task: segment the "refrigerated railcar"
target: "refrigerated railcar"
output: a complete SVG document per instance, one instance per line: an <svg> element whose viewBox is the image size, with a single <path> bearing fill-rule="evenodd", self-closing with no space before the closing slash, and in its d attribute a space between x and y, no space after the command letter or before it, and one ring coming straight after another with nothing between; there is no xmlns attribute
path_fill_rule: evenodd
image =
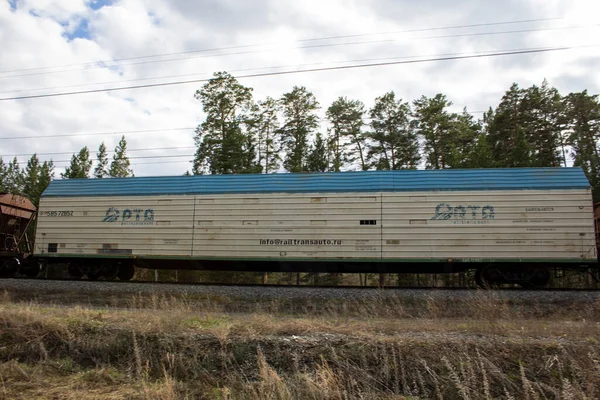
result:
<svg viewBox="0 0 600 400"><path fill-rule="evenodd" d="M436 273L476 270L478 283L520 283L526 285L542 285L548 282L550 269L588 269L597 265L592 197L589 184L581 168L513 168L507 169L367 171L338 173L151 177L112 179L55 180L43 194L40 203L34 253L42 262L68 264L72 277L129 279L135 266L148 268L265 271Z"/></svg>

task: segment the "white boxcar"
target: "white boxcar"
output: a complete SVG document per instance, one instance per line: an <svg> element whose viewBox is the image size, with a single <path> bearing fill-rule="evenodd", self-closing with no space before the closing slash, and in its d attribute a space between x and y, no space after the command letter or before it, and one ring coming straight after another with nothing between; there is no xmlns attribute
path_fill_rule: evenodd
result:
<svg viewBox="0 0 600 400"><path fill-rule="evenodd" d="M544 267L557 265L580 266L595 263L597 258L591 189L580 168L516 168L512 169L379 171L308 174L244 175L157 177L113 179L59 180L52 182L41 198L35 246L37 255L51 262L72 262L78 265L110 264L111 259L149 267L170 268L417 272L448 272L495 264L510 268L525 263Z"/></svg>

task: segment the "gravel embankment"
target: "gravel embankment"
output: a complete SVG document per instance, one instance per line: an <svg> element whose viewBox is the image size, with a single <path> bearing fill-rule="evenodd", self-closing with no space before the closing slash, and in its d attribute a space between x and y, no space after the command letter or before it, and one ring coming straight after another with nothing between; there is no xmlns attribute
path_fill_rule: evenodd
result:
<svg viewBox="0 0 600 400"><path fill-rule="evenodd" d="M13 291L39 293L75 292L83 294L138 294L149 295L153 294L180 295L213 295L237 298L272 299L315 299L319 300L338 299L356 300L374 298L399 297L408 301L429 298L436 301L448 302L472 299L483 291L475 290L442 290L420 289L398 289L388 288L384 290L379 290L371 288L329 288L277 286L242 286L196 285L157 283L70 281L61 281L30 279L0 279L0 291ZM593 302L600 301L600 291L552 291L538 290L534 291L520 290L499 290L492 293L497 300L511 301L552 302Z"/></svg>

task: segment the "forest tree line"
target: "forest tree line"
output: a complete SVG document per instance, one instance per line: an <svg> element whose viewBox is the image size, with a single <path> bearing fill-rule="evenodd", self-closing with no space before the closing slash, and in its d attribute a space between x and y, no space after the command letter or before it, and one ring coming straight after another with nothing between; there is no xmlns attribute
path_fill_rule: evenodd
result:
<svg viewBox="0 0 600 400"><path fill-rule="evenodd" d="M375 98L373 106L368 109L361 100L339 97L325 111L325 122L318 117L320 105L308 88L296 86L278 99L270 98L254 101L251 88L242 85L227 72L219 72L194 95L202 104L207 119L196 129L195 139L197 148L193 162L193 174L204 174L341 171L350 170L373 170L522 167L557 167L570 165L581 166L594 187L600 188L600 157L598 146L600 135L600 103L598 95L591 95L584 91L563 96L545 80L539 85L521 88L515 83L507 90L496 108L491 107L477 120L465 109L459 113L448 111L453 104L445 95L423 96L410 102L404 100L391 91ZM323 121L327 127L325 133L321 129Z"/></svg>
<svg viewBox="0 0 600 400"><path fill-rule="evenodd" d="M52 160L41 163L36 153L27 162L26 168L21 169L16 156L6 165L0 156L0 193L4 192L22 195L31 200L37 208L41 195L55 176L54 165ZM106 178L135 176L130 168L130 162L126 153L127 139L123 136L116 147L111 161L109 161L105 144L101 144L96 155L96 165L92 173L92 166L93 162L88 148L84 147L77 153L72 156L70 164L60 176L62 179L89 178L91 171L94 178Z"/></svg>
<svg viewBox="0 0 600 400"><path fill-rule="evenodd" d="M496 108L491 107L476 119L465 109L458 113L450 111L451 101L443 94L406 101L391 91L375 98L372 108L367 108L361 100L339 97L324 111L325 121L318 116L322 106L306 87L296 86L279 98L253 99L252 88L243 85L227 72L219 72L194 94L202 106L206 118L196 129L194 138L196 147L190 174L220 174L373 170L472 168L581 166L594 188L594 199L600 201L600 103L598 95L590 95L585 91L563 95L544 80L541 85L522 89L515 83L507 90ZM110 164L104 144L99 147L94 163L86 146L73 156L61 178L100 178L133 176L126 150L126 139L122 136ZM20 169L16 158L6 165L0 158L0 191L24 194L36 204L41 193L54 176L52 161L41 163L34 154L24 169Z"/></svg>

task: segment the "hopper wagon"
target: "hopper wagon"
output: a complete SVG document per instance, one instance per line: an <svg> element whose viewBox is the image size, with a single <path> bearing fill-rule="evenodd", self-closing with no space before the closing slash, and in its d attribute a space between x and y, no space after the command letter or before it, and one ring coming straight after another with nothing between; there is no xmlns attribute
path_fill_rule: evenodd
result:
<svg viewBox="0 0 600 400"><path fill-rule="evenodd" d="M31 262L31 258L32 249L31 245L32 241L30 236L31 232L31 227L35 219L36 213L36 207L25 197L13 195L9 193L0 193L0 277L13 275L19 272L29 274L38 274L39 270L37 262Z"/></svg>
<svg viewBox="0 0 600 400"><path fill-rule="evenodd" d="M590 186L581 168L512 168L508 169L423 170L376 171L304 174L256 174L54 180L42 195L38 211L33 256L42 263L66 265L72 277L131 279L136 268L265 271L416 273L447 273L473 270L478 284L516 283L525 286L544 286L554 270L597 268L594 210Z"/></svg>

